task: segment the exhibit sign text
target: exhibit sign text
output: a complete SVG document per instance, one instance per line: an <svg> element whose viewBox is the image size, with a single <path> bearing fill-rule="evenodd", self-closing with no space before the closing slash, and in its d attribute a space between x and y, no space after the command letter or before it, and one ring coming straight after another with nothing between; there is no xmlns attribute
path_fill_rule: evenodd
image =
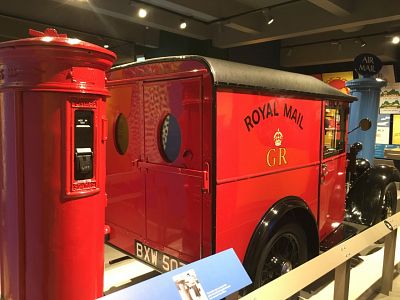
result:
<svg viewBox="0 0 400 300"><path fill-rule="evenodd" d="M100 298L103 300L152 300L156 299L183 300L189 299L204 300L217 300L222 299L252 283L240 261L232 248L224 251L192 263L137 284Z"/></svg>
<svg viewBox="0 0 400 300"><path fill-rule="evenodd" d="M364 53L357 56L354 60L355 67L355 71L359 74L367 77L371 77L371 76L376 74L380 71L382 67L382 63L381 61L376 55L368 53Z"/></svg>

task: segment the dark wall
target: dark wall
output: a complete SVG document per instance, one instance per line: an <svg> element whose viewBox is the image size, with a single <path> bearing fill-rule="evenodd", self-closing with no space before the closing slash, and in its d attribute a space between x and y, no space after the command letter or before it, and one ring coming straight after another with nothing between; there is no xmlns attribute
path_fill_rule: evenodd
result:
<svg viewBox="0 0 400 300"><path fill-rule="evenodd" d="M163 31L160 31L158 48L151 48L136 46L135 51L136 55L144 54L146 58L180 55L199 55L229 60L254 65L268 67L276 69L284 69L288 71L305 74L318 74L332 72L350 71L354 69L353 62L349 62L321 65L310 66L291 68L284 68L280 66L280 42L278 41L257 44L226 49L214 48L210 40L199 40ZM400 62L393 62L396 81L400 81ZM359 77L354 71L354 78Z"/></svg>
<svg viewBox="0 0 400 300"><path fill-rule="evenodd" d="M340 63L321 65L308 66L291 68L285 68L286 71L304 74L310 75L317 74L336 72L345 72L354 70L353 62L343 62L345 63ZM353 78L358 78L358 74L354 71L353 72Z"/></svg>
<svg viewBox="0 0 400 300"><path fill-rule="evenodd" d="M400 82L400 63L398 62L397 61L394 65L394 69L396 82Z"/></svg>
<svg viewBox="0 0 400 300"><path fill-rule="evenodd" d="M280 43L278 42L264 43L227 49L214 48L210 40L199 40L182 36L168 32L160 31L159 48L151 48L136 46L136 55L144 54L146 58L162 57L166 56L183 55L191 55L189 54L199 55L228 60L260 66L276 68L280 68L279 62L280 60Z"/></svg>
<svg viewBox="0 0 400 300"><path fill-rule="evenodd" d="M321 65L310 66L291 68L286 68L285 70L298 73L311 75L312 74L319 74L323 73L336 72L349 71L354 70L354 66L353 62L344 62L346 63L341 63ZM398 62L394 62L390 64L394 66L395 79L396 83L400 81L400 63ZM358 78L358 74L357 73L353 71L354 77L354 78Z"/></svg>
<svg viewBox="0 0 400 300"><path fill-rule="evenodd" d="M263 43L251 45L232 48L228 49L228 58L229 60L248 64L279 69L280 69L280 41L275 42Z"/></svg>
<svg viewBox="0 0 400 300"><path fill-rule="evenodd" d="M346 62L344 63L327 64L323 65L305 66L303 67L285 68L285 70L298 73L307 74L319 74L323 73L336 72L349 71L354 69L353 62Z"/></svg>
<svg viewBox="0 0 400 300"><path fill-rule="evenodd" d="M140 54L144 54L146 58L151 58L168 56L185 55L199 55L223 59L227 59L227 50L213 47L210 40L199 40L167 32L161 31L159 39L159 48L149 48L137 46L136 49L136 55Z"/></svg>
<svg viewBox="0 0 400 300"><path fill-rule="evenodd" d="M309 66L290 68L285 68L285 70L298 73L307 74L317 74L333 72L338 72L354 70L354 65L352 60L348 62L329 64ZM394 66L395 80L396 82L400 82L400 47L395 56L397 60L392 62L385 62L385 64L392 65ZM354 71L354 78L358 78L358 74Z"/></svg>

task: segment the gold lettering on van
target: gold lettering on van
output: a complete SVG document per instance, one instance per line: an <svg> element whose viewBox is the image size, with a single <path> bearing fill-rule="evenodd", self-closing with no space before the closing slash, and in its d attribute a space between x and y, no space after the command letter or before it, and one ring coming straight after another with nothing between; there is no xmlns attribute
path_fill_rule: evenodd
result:
<svg viewBox="0 0 400 300"><path fill-rule="evenodd" d="M281 148L272 148L267 151L266 158L266 163L268 167L271 167L285 165L288 163L286 157L287 150L283 147L279 147Z"/></svg>

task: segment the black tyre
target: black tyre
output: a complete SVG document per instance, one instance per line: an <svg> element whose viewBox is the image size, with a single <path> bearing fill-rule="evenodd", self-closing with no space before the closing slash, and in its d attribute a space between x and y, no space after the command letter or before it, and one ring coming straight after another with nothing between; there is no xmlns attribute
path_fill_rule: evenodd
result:
<svg viewBox="0 0 400 300"><path fill-rule="evenodd" d="M265 246L261 254L258 266L257 267L253 287L255 289L263 285L288 272L298 266L307 261L308 257L307 237L303 229L297 223L286 223L279 228Z"/></svg>
<svg viewBox="0 0 400 300"><path fill-rule="evenodd" d="M384 194L383 202L382 202L380 218L378 221L381 221L391 216L396 213L397 209L397 188L395 183L391 182L385 187Z"/></svg>
<svg viewBox="0 0 400 300"><path fill-rule="evenodd" d="M384 192L384 196L382 204L380 208L379 213L376 218L374 224L376 224L396 213L397 209L397 188L395 183L391 181L385 188ZM376 244L383 244L386 238L382 238L378 240L377 239Z"/></svg>

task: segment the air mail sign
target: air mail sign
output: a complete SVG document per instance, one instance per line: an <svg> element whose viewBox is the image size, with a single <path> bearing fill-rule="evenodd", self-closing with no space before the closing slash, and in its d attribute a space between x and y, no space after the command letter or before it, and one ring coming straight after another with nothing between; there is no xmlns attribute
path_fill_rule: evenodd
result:
<svg viewBox="0 0 400 300"><path fill-rule="evenodd" d="M366 53L357 56L354 61L355 65L355 69L358 74L368 77L376 74L380 71L382 67L382 63L378 57L372 54Z"/></svg>

